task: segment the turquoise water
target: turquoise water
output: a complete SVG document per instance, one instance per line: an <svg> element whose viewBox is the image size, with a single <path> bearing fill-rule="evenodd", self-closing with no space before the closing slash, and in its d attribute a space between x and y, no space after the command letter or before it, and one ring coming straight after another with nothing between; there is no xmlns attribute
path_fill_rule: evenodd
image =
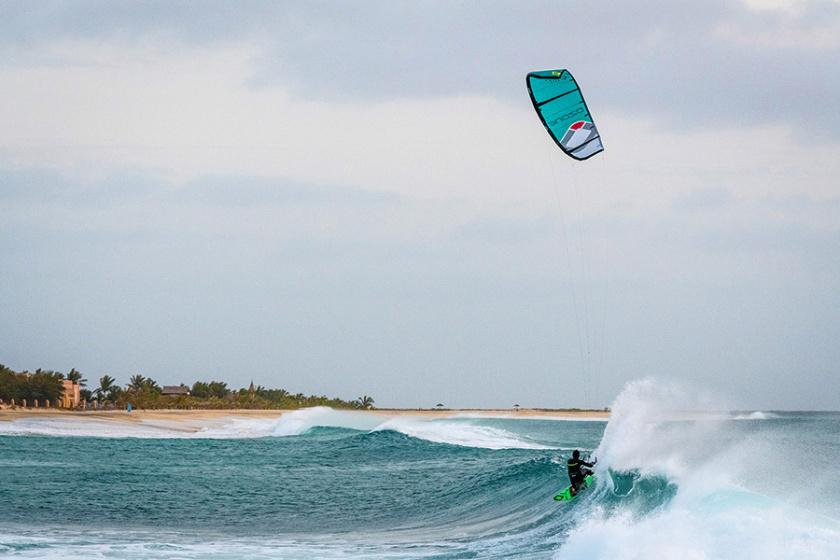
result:
<svg viewBox="0 0 840 560"><path fill-rule="evenodd" d="M123 426L111 422L38 419L0 423L0 547L0 557L27 558L631 558L840 558L840 414L772 413L671 416L632 397L633 407L619 400L611 422L516 418L392 419L320 409L301 410L278 420L230 420L184 432L164 423ZM572 504L557 504L550 497L566 483L561 461L575 447L599 453L599 482ZM788 474L791 457L805 459L813 474L791 486Z"/></svg>

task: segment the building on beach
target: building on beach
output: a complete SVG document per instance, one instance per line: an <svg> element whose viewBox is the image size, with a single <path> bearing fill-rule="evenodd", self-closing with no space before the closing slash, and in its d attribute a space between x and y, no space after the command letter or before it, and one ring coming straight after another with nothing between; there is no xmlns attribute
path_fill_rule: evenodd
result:
<svg viewBox="0 0 840 560"><path fill-rule="evenodd" d="M65 379L62 382L62 394L59 401L60 407L65 408L76 408L80 403L80 383Z"/></svg>
<svg viewBox="0 0 840 560"><path fill-rule="evenodd" d="M163 386L161 393L164 396L171 396L175 397L182 396L190 396L190 389L183 385L178 386Z"/></svg>

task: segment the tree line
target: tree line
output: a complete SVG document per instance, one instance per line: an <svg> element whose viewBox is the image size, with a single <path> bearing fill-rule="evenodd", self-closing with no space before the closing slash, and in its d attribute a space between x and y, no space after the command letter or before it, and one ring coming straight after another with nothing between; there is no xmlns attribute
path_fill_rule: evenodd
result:
<svg viewBox="0 0 840 560"><path fill-rule="evenodd" d="M366 395L350 401L334 397L307 395L300 393L293 394L283 389L274 389L258 386L252 388L230 388L225 381L197 381L191 386L180 384L191 394L174 396L162 395L162 388L154 379L138 374L132 375L125 386L119 386L111 375L103 375L95 387L88 386L88 380L74 368L66 374L58 371L38 369L34 372L24 371L18 373L0 363L0 401L21 403L25 399L29 402L59 399L63 392L62 381L66 379L79 383L81 400L102 407L122 408L130 404L137 408L221 409L230 408L271 409L289 409L316 406L327 406L335 408L374 409L374 399Z"/></svg>

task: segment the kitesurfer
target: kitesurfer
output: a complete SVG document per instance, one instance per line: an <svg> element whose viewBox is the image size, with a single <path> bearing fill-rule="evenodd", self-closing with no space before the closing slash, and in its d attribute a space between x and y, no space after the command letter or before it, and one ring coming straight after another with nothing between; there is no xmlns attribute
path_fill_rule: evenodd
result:
<svg viewBox="0 0 840 560"><path fill-rule="evenodd" d="M584 480L587 475L591 475L593 471L589 469L597 463L597 459L590 463L580 459L580 454L579 450L574 450L571 458L567 462L568 473L571 484L571 489L572 495L576 494L584 484Z"/></svg>

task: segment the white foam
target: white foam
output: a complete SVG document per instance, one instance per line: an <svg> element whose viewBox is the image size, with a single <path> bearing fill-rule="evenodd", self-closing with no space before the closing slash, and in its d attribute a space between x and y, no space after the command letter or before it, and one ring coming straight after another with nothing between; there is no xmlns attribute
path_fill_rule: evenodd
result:
<svg viewBox="0 0 840 560"><path fill-rule="evenodd" d="M761 411L752 411L754 412L736 414L731 418L734 420L765 420L769 419L778 418L778 416L774 414Z"/></svg>
<svg viewBox="0 0 840 560"><path fill-rule="evenodd" d="M508 431L498 428L471 424L463 421L439 420L432 420L407 417L395 417L379 425L376 430L394 430L410 436L432 442L489 449L553 449L538 443L526 440Z"/></svg>
<svg viewBox="0 0 840 560"><path fill-rule="evenodd" d="M584 522L561 548L555 558L585 558L593 560L627 560L641 558L654 558L668 560L721 560L735 558L746 560L770 560L795 558L799 560L840 558L840 525L832 520L771 502L764 497L731 489L697 494L679 492L672 504L662 511L639 519L630 512L614 517L595 515Z"/></svg>
<svg viewBox="0 0 840 560"><path fill-rule="evenodd" d="M62 418L48 417L40 418L36 417L15 419L10 421L0 421L0 435L36 435L70 437L165 439L211 438L228 439L263 437L272 435L272 429L279 419L252 419L233 416L212 419L180 418L176 420L131 418L66 417Z"/></svg>
<svg viewBox="0 0 840 560"><path fill-rule="evenodd" d="M142 438L156 439L163 438L183 438L190 437L199 429L207 424L198 425L194 422L189 422L133 421L77 417L69 418L34 417L16 419L9 421L0 421L0 435L38 435L68 437Z"/></svg>
<svg viewBox="0 0 840 560"><path fill-rule="evenodd" d="M69 531L59 529L47 531L25 530L12 532L0 529L0 556L46 560L89 560L93 559L160 560L180 559L185 560L295 560L303 558L378 558L382 560L399 560L439 555L442 546L435 543L403 547L389 544L378 545L346 539L314 539L309 540L273 538L209 539L198 541L180 534L163 531L148 532L128 530L117 532L108 530L96 531Z"/></svg>
<svg viewBox="0 0 840 560"><path fill-rule="evenodd" d="M598 466L607 484L610 479L604 468L665 476L677 485L675 498L655 512L641 515L631 509L612 515L596 509L572 534L556 555L557 559L578 558L619 560L651 557L664 559L707 560L737 558L758 560L790 558L805 559L840 558L840 523L781 501L744 489L759 470L757 465L773 456L728 423L732 415L684 415L673 411L709 409L709 400L686 388L649 379L629 383L613 404L613 413L597 451L602 460ZM786 476L780 471L779 487L784 487Z"/></svg>
<svg viewBox="0 0 840 560"><path fill-rule="evenodd" d="M278 436L300 434L314 427L330 427L369 431L381 423L381 418L369 413L337 410L327 407L316 407L296 411L283 415L275 427L273 435Z"/></svg>
<svg viewBox="0 0 840 560"><path fill-rule="evenodd" d="M231 439L262 437L274 437L297 436L305 433L312 428L321 427L343 428L364 431L370 431L381 423L381 418L371 414L351 411L336 410L328 407L312 407L284 413L276 418L261 419L245 418L230 418L221 426L203 428L197 433L196 437Z"/></svg>
<svg viewBox="0 0 840 560"><path fill-rule="evenodd" d="M72 437L139 438L158 439L237 439L297 436L317 427L329 427L368 431L394 430L412 437L438 443L493 449L519 448L524 449L550 449L548 447L521 437L503 429L472 424L469 419L455 420L406 416L391 416L364 412L337 410L326 407L313 407L284 413L276 418L249 418L232 416L209 419L200 419L185 417L171 420L121 416L112 418L92 417L29 417L0 422L0 435L42 435Z"/></svg>

